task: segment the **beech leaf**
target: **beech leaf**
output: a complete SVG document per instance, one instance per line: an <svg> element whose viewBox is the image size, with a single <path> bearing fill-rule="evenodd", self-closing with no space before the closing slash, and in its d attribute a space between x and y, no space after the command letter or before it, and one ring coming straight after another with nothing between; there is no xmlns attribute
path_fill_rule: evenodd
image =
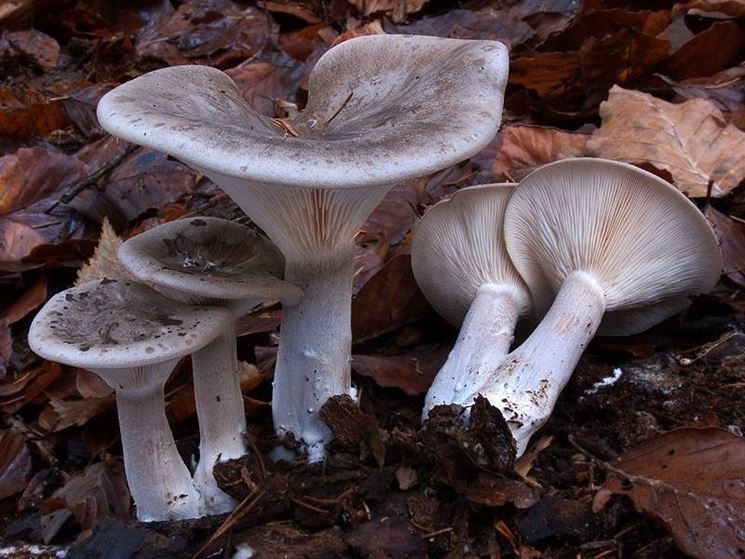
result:
<svg viewBox="0 0 745 559"><path fill-rule="evenodd" d="M108 219L104 218L102 225L101 234L93 256L79 269L76 280L75 285L80 285L88 281L105 278L112 279L131 279L131 277L120 264L116 254L118 247L122 244L122 240L115 232Z"/></svg>
<svg viewBox="0 0 745 559"><path fill-rule="evenodd" d="M693 197L706 197L708 182L712 181L712 197L725 196L745 179L745 161L740 150L745 143L745 133L727 121L722 112L712 103L703 99L692 99L680 104L668 103L647 94L614 86L607 101L601 104L600 111L602 126L594 132L587 145L592 155L639 164L647 164L661 170L669 172L678 188L687 195Z"/></svg>
<svg viewBox="0 0 745 559"><path fill-rule="evenodd" d="M611 493L628 496L633 502L636 509L658 520L673 536L678 546L686 553L694 557L709 559L728 559L744 557L745 547L745 439L720 428L680 428L654 438L631 450L607 465L610 473L605 486L596 499L597 506Z"/></svg>

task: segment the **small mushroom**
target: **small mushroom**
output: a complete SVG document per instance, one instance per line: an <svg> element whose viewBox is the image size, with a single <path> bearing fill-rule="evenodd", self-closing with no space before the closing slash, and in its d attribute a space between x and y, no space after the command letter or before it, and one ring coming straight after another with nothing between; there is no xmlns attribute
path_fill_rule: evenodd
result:
<svg viewBox="0 0 745 559"><path fill-rule="evenodd" d="M648 326L670 315L688 295L709 292L720 276L721 260L717 239L702 214L682 193L657 176L627 164L599 159L579 158L551 163L531 173L519 186L507 207L504 227L507 249L515 266L529 288L536 309L550 308L529 338L508 356L480 392L502 411L514 434L521 455L531 437L548 419L560 393L568 381L580 357L608 312L613 328Z"/></svg>
<svg viewBox="0 0 745 559"><path fill-rule="evenodd" d="M115 390L127 481L136 506L138 519L142 521L176 520L199 517L204 514L203 501L193 482L189 471L178 453L165 413L164 385L180 358L202 347L218 337L231 322L230 313L224 309L190 306L170 300L149 288L133 282L105 280L88 282L57 294L48 301L32 322L28 338L31 349L45 359L88 369L96 374Z"/></svg>
<svg viewBox="0 0 745 559"><path fill-rule="evenodd" d="M321 56L309 77L307 106L301 111L291 108L286 119L270 119L249 108L233 81L219 70L201 66L182 66L162 69L146 74L109 92L98 104L98 117L103 127L116 136L168 153L194 167L218 184L281 250L286 260L285 279L303 289L305 298L298 305L283 309L281 336L274 379L273 416L278 435L291 434L302 443L312 460L321 459L331 432L319 417L319 408L333 395L350 393L352 263L354 233L392 187L435 172L475 155L488 144L499 128L508 68L507 48L499 42L455 40L421 36L379 35L349 39Z"/></svg>
<svg viewBox="0 0 745 559"><path fill-rule="evenodd" d="M173 221L154 228L129 239L120 246L117 255L123 266L136 278L169 297L188 304L227 307L235 320L265 300L280 300L286 304L294 304L303 296L300 289L281 280L284 264L282 256L272 244L248 228L228 220L208 217L199 217ZM192 354L194 388L200 434L200 459L193 478L205 501L208 513L219 514L234 509L236 501L219 489L212 473L216 461L238 458L247 453L243 437L246 425L243 401L239 382L234 322L219 337Z"/></svg>
<svg viewBox="0 0 745 559"><path fill-rule="evenodd" d="M462 325L457 341L444 365L438 373L426 396L423 414L425 420L431 408L441 404L466 404L500 364L509 351L518 317L530 313L530 296L527 288L512 264L506 250L502 231L505 209L515 189L513 184L490 184L463 188L450 198L431 207L417 225L412 246L412 267L417 283L434 309L454 326Z"/></svg>

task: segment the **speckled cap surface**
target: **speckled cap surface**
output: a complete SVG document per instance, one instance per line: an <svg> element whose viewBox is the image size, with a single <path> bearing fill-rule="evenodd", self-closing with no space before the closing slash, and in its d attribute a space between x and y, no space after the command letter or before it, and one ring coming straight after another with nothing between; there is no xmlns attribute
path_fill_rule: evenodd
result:
<svg viewBox="0 0 745 559"><path fill-rule="evenodd" d="M103 279L86 283L59 293L52 297L37 315L32 323L28 338L31 349L45 359L88 369L115 369L146 366L187 355L208 344L230 325L233 317L226 309L186 305L169 299L150 288L134 282Z"/></svg>
<svg viewBox="0 0 745 559"><path fill-rule="evenodd" d="M100 100L97 112L101 125L114 136L167 153L199 169L209 170L214 174L268 184L316 188L353 188L395 183L430 174L468 158L480 151L498 133L508 70L508 50L501 42L449 39L422 36L376 35L351 39L332 48L319 59L309 78L308 106L280 122L255 112L244 100L234 82L222 71L204 66L177 66L153 71L115 88Z"/></svg>
<svg viewBox="0 0 745 559"><path fill-rule="evenodd" d="M198 297L225 300L252 299L261 300L276 299L293 303L302 297L302 289L283 281L284 260L281 254L271 242L250 229L229 220L210 217L192 217L173 221L154 228L129 239L119 247L117 255L123 266L139 280L156 288L163 287Z"/></svg>

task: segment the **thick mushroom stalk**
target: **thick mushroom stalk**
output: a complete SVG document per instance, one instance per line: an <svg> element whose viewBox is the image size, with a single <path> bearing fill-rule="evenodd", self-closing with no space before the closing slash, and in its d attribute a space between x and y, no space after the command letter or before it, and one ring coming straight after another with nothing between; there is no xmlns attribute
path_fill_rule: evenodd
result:
<svg viewBox="0 0 745 559"><path fill-rule="evenodd" d="M272 119L252 111L231 79L219 70L198 66L171 67L146 74L109 92L98 105L98 118L105 129L132 142L161 150L195 167L224 189L250 218L260 225L286 257L286 278L306 290L304 301L297 308L284 310L273 403L278 434L291 433L315 459L323 456L323 447L331 435L319 419L318 410L330 395L350 392L350 320L352 269L352 241L356 230L390 188L433 173L473 156L485 147L499 130L508 66L506 46L494 41L469 41L418 36L378 35L354 38L337 45L321 57L309 77L307 106L283 119Z"/></svg>
<svg viewBox="0 0 745 559"><path fill-rule="evenodd" d="M90 282L55 295L36 316L29 330L29 344L36 353L47 359L92 370L116 391L126 477L137 509L138 520L147 521L176 520L204 516L204 502L178 452L165 415L164 385L179 359L208 344L232 323L232 316L225 309L191 306L171 300L143 285L127 281L102 280Z"/></svg>
<svg viewBox="0 0 745 559"><path fill-rule="evenodd" d="M118 257L124 266L133 276L173 299L190 304L217 306L229 309L235 320L266 300L280 300L285 304L293 304L303 295L300 289L282 280L284 261L278 250L267 240L248 228L228 220L209 217L199 217L174 221L149 230L126 241L118 250ZM195 484L203 496L208 513L219 514L232 510L237 502L219 488L213 474L216 462L243 457L248 452L243 438L246 423L237 362L235 326L232 322L221 335L192 355L194 390L200 434L199 461L194 474Z"/></svg>
<svg viewBox="0 0 745 559"><path fill-rule="evenodd" d="M461 325L459 336L446 362L436 376L426 396L423 414L424 420L435 405L467 404L476 392L497 368L509 351L518 318L530 310L530 296L507 254L502 230L505 210L515 188L514 184L487 184L461 189L448 200L437 203L429 209L416 228L412 249L412 269L421 290L438 313L455 325Z"/></svg>
<svg viewBox="0 0 745 559"><path fill-rule="evenodd" d="M685 307L686 296L711 291L720 276L721 262L717 240L700 211L676 189L655 175L626 164L598 159L581 158L556 162L538 169L525 178L512 197L505 213L505 240L510 257L529 288L537 309L550 308L538 327L524 343L510 354L479 392L502 410L516 437L518 455L525 451L530 438L548 419L579 358L607 315L606 330L616 334L648 327Z"/></svg>

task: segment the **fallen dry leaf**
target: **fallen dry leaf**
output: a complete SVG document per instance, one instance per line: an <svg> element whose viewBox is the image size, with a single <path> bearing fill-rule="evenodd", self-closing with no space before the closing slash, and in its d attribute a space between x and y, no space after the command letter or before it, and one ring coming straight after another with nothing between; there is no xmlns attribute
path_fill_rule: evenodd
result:
<svg viewBox="0 0 745 559"><path fill-rule="evenodd" d="M0 158L0 182L3 186L0 190L0 214L5 214L24 207L44 197L58 192L63 186L71 184L85 176L85 165L78 159L49 148L36 147L32 148L22 148L12 154Z"/></svg>
<svg viewBox="0 0 745 559"><path fill-rule="evenodd" d="M684 99L691 99L699 97L709 100L717 106L721 111L736 112L745 104L745 63L707 77L685 80L673 86L674 91Z"/></svg>
<svg viewBox="0 0 745 559"><path fill-rule="evenodd" d="M3 43L6 42L8 46L8 55L33 62L36 65L43 71L50 71L56 66L60 55L60 45L55 39L40 31L32 29L7 33L0 36L0 55L4 54L3 51Z"/></svg>
<svg viewBox="0 0 745 559"><path fill-rule="evenodd" d="M22 319L46 301L47 293L47 281L46 277L41 277L17 300L7 308L0 312L0 322L9 325L13 324Z"/></svg>
<svg viewBox="0 0 745 559"><path fill-rule="evenodd" d="M596 498L596 511L610 493L629 496L637 510L655 518L672 534L678 546L687 554L704 559L729 559L742 557L745 550L745 481L742 476L745 469L745 439L720 428L681 428L652 439L629 451L608 465L609 475L605 487Z"/></svg>
<svg viewBox="0 0 745 559"><path fill-rule="evenodd" d="M121 462L113 459L89 465L84 471L73 476L59 489L54 492L51 497L42 503L40 510L46 516L56 512L65 519L73 516L84 530L93 528L100 519L107 517L126 522L129 518L130 497ZM49 530L43 535L47 543L55 534Z"/></svg>
<svg viewBox="0 0 745 559"><path fill-rule="evenodd" d="M741 287L745 287L745 222L733 218L709 206L705 213L719 241L721 249L723 262L723 274L728 279Z"/></svg>
<svg viewBox="0 0 745 559"><path fill-rule="evenodd" d="M75 285L79 285L88 281L105 278L112 279L131 279L131 275L123 268L118 259L116 254L118 247L122 244L122 240L115 232L109 221L105 218L102 224L100 238L93 255L78 271Z"/></svg>
<svg viewBox="0 0 745 559"><path fill-rule="evenodd" d="M11 429L0 430L0 500L7 498L24 490L32 471L32 463L30 453L24 437Z"/></svg>
<svg viewBox="0 0 745 559"><path fill-rule="evenodd" d="M742 58L742 54L745 49L745 31L734 21L717 22L707 29L699 33L681 46L664 64L664 73L675 80L682 80L711 75L724 70L738 63Z"/></svg>
<svg viewBox="0 0 745 559"><path fill-rule="evenodd" d="M552 128L532 126L511 126L504 131L501 138L501 142L491 168L492 174L499 179L519 181L538 166L561 159L582 156L589 138L589 133L574 133Z"/></svg>
<svg viewBox="0 0 745 559"><path fill-rule="evenodd" d="M594 132L587 145L589 151L595 156L641 164L648 164L670 173L677 187L689 197L706 197L709 180L713 182L711 194L715 197L724 196L738 186L745 177L745 161L740 150L745 143L745 133L727 122L721 111L710 102L702 99L693 99L677 105L663 101L647 94L614 86L607 101L600 105L602 126Z"/></svg>

